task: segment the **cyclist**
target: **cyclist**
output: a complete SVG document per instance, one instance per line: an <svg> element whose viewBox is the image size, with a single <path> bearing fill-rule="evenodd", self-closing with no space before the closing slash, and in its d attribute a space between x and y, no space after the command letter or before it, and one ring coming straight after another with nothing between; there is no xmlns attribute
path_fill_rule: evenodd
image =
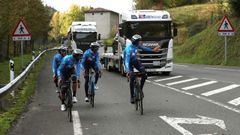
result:
<svg viewBox="0 0 240 135"><path fill-rule="evenodd" d="M67 47L60 47L58 50L58 54L57 54L53 57L52 66L53 76L54 82L57 88L56 92L59 93L58 86L58 81L57 70L59 66L61 63L62 59L66 56L67 52Z"/></svg>
<svg viewBox="0 0 240 135"><path fill-rule="evenodd" d="M138 49L141 49L142 51L149 52L159 52L160 48L160 46L156 47L153 49L148 48L141 45L142 43L142 38L140 35L136 34L134 35L133 35L131 39L132 42L133 43L126 48L125 47L124 53L124 57L125 71L127 74L128 79L130 79L130 101L133 105L134 103L134 82L135 78L133 74L135 67L141 74L141 89L143 89L144 84L147 77L146 73L145 68L137 58Z"/></svg>
<svg viewBox="0 0 240 135"><path fill-rule="evenodd" d="M83 58L82 61L82 67L84 71L85 85L85 102L89 102L88 95L88 90L89 74L89 69L92 68L94 69L92 70L94 70L96 74L95 79L95 89L98 89L97 85L96 87L98 81L99 75L100 77L102 73L101 70L101 66L98 50L100 46L99 43L95 42L93 42L92 44L91 42L90 48L84 52Z"/></svg>
<svg viewBox="0 0 240 135"><path fill-rule="evenodd" d="M58 69L59 83L60 89L61 87L61 85L65 83L64 82L70 79L70 77L72 81L73 99L73 103L76 103L77 101L76 95L77 87L77 83L80 83L80 76L81 64L80 60L82 56L83 52L79 49L75 49L74 51L73 49L72 55L65 56L60 65ZM62 103L61 105L61 109L63 112L66 108L65 104L64 103L65 97L65 93L62 89L61 91L61 99Z"/></svg>

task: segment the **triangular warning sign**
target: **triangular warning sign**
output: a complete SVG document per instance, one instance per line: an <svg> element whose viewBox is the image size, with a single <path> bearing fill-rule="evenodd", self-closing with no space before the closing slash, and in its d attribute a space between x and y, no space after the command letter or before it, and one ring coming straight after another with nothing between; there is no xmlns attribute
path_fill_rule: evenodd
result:
<svg viewBox="0 0 240 135"><path fill-rule="evenodd" d="M31 35L27 27L21 18L14 30L13 35L14 36L31 36Z"/></svg>
<svg viewBox="0 0 240 135"><path fill-rule="evenodd" d="M235 30L232 25L227 16L224 16L222 20L221 24L218 29L218 32L234 32Z"/></svg>

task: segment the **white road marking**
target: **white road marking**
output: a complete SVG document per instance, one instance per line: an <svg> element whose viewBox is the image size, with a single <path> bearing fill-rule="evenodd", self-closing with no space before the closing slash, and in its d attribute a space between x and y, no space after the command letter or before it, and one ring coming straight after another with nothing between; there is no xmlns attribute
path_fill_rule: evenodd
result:
<svg viewBox="0 0 240 135"><path fill-rule="evenodd" d="M207 69L216 70L223 71L236 72L240 72L240 70L233 69L229 69L217 68L206 67L203 69Z"/></svg>
<svg viewBox="0 0 240 135"><path fill-rule="evenodd" d="M210 125L215 125L223 129L223 130L227 130L226 127L226 126L223 120L212 118L207 117L203 116L197 116L201 118L178 118L163 116L158 116L162 119L178 131L182 134L185 135L194 135L189 131L180 126L180 124L193 124ZM213 134L209 134L207 135L211 135Z"/></svg>
<svg viewBox="0 0 240 135"><path fill-rule="evenodd" d="M229 106L219 102L209 99L205 97L201 96L191 93L187 92L188 91L183 91L175 88L163 85L152 81L146 80L146 82L159 86L170 89L183 94L195 97L202 100L212 103L219 106L227 109L237 113L240 114L240 110L236 108Z"/></svg>
<svg viewBox="0 0 240 135"><path fill-rule="evenodd" d="M182 88L183 90L187 90L194 89L200 87L206 86L212 84L217 83L217 81L210 81L206 82L194 85Z"/></svg>
<svg viewBox="0 0 240 135"><path fill-rule="evenodd" d="M236 106L240 105L240 97L238 98L237 98L228 102L228 103Z"/></svg>
<svg viewBox="0 0 240 135"><path fill-rule="evenodd" d="M190 67L186 65L174 64L174 66L185 67Z"/></svg>
<svg viewBox="0 0 240 135"><path fill-rule="evenodd" d="M163 79L153 80L156 82L164 81L169 80L180 78L183 76L173 76L175 77L171 77Z"/></svg>
<svg viewBox="0 0 240 135"><path fill-rule="evenodd" d="M82 128L79 115L78 112L79 111L72 111L73 121L73 125L74 135L83 135Z"/></svg>
<svg viewBox="0 0 240 135"><path fill-rule="evenodd" d="M166 84L166 85L170 86L174 85L188 82L196 80L198 80L198 78L190 78L192 79L188 79L179 81Z"/></svg>
<svg viewBox="0 0 240 135"><path fill-rule="evenodd" d="M230 90L231 90L240 86L240 85L234 84L232 85L218 89L214 90L204 93L200 94L204 96L209 96L220 93Z"/></svg>

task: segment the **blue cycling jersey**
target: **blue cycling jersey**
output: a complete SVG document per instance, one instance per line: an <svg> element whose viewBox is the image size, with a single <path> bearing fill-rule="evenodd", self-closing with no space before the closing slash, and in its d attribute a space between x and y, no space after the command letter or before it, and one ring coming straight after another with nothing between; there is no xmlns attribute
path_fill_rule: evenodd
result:
<svg viewBox="0 0 240 135"><path fill-rule="evenodd" d="M86 62L90 62L92 64L96 65L98 69L101 69L101 64L99 56L99 55L98 51L97 53L92 53L94 52L90 49L89 49L85 51L83 55L83 58L81 64L82 62L82 67L84 70L86 66Z"/></svg>
<svg viewBox="0 0 240 135"><path fill-rule="evenodd" d="M73 75L75 75L79 77L80 77L81 69L81 63L80 59L79 61L76 61L73 57L73 55L68 55L64 57L58 69L58 75L59 77L63 77L69 74L72 74L73 69L74 71Z"/></svg>
<svg viewBox="0 0 240 135"><path fill-rule="evenodd" d="M130 69L130 65L131 61L137 61L137 57L138 49L142 49L140 50L147 52L152 52L152 49L142 46L144 45L139 45L137 46L132 44L128 46L127 46L124 51L124 59L125 69L127 73L131 72Z"/></svg>
<svg viewBox="0 0 240 135"><path fill-rule="evenodd" d="M52 65L52 70L54 75L57 76L57 70L60 65L63 58L64 57L60 54L56 54L53 58Z"/></svg>

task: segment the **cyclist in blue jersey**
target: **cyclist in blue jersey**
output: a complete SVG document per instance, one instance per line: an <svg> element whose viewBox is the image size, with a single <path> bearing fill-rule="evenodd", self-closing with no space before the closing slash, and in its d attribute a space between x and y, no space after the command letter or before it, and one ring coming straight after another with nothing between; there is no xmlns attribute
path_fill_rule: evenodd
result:
<svg viewBox="0 0 240 135"><path fill-rule="evenodd" d="M90 48L84 52L82 62L82 67L84 71L85 85L85 97L86 95L85 100L87 102L89 102L88 95L88 90L89 74L89 69L92 68L94 69L92 70L94 70L96 74L95 78L95 89L99 89L98 88L96 85L97 85L98 79L102 74L101 70L101 66L98 50L100 46L100 44L96 42L92 42L94 43L91 43Z"/></svg>
<svg viewBox="0 0 240 135"><path fill-rule="evenodd" d="M58 50L58 54L54 55L52 63L53 78L55 84L57 88L56 92L59 93L58 86L58 81L57 70L59 66L61 63L62 59L66 56L67 52L67 47L60 47Z"/></svg>
<svg viewBox="0 0 240 135"><path fill-rule="evenodd" d="M80 59L81 59L83 52L79 49L75 49L74 51L73 49L72 55L69 55L65 56L60 65L58 69L59 85L61 89L61 85L65 83L64 82L69 80L70 78L72 82L73 98L73 103L76 103L77 101L76 95L77 87L77 83L80 83L80 79L81 63ZM62 112L63 111L67 108L66 107L64 103L65 97L65 93L62 89L61 92L61 96L60 96L62 101L61 108Z"/></svg>
<svg viewBox="0 0 240 135"><path fill-rule="evenodd" d="M134 35L133 35L131 39L132 43L132 44L125 48L124 53L124 59L125 71L127 74L128 79L130 79L130 101L133 105L134 103L134 82L135 78L133 74L135 67L141 74L141 89L143 89L144 84L147 77L146 73L145 68L142 64L138 59L137 57L138 51L138 49L140 49L145 52L159 52L160 50L160 46L156 47L153 49L148 48L143 46L142 43L142 38L140 35L136 34Z"/></svg>

